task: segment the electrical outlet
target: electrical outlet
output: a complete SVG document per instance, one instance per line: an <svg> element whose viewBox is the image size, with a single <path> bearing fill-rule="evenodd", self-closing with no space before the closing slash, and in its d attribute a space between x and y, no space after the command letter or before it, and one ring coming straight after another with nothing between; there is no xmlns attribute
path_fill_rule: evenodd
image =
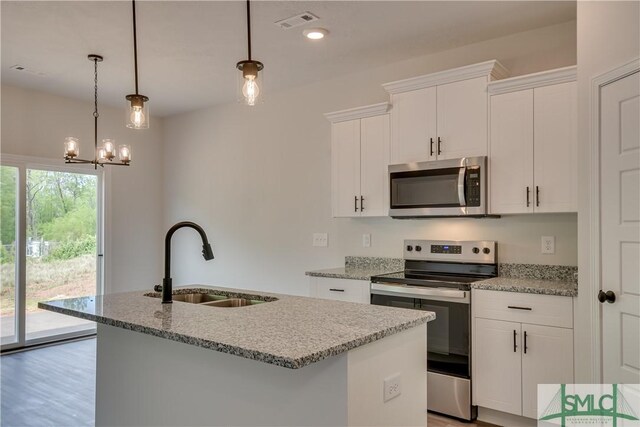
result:
<svg viewBox="0 0 640 427"><path fill-rule="evenodd" d="M313 246L316 247L327 247L328 245L328 237L327 233L314 233L313 236Z"/></svg>
<svg viewBox="0 0 640 427"><path fill-rule="evenodd" d="M541 241L541 253L544 254L554 254L555 252L555 236L542 236Z"/></svg>
<svg viewBox="0 0 640 427"><path fill-rule="evenodd" d="M366 233L368 234L362 234L362 246L365 247L371 247L371 234Z"/></svg>
<svg viewBox="0 0 640 427"><path fill-rule="evenodd" d="M401 376L400 372L394 375L385 379L384 382L384 387L383 391L384 395L384 403L400 395L402 390Z"/></svg>

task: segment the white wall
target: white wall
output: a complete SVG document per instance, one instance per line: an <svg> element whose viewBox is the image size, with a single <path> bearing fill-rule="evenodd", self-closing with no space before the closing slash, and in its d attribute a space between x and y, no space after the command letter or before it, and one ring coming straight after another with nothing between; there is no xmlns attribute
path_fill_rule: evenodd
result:
<svg viewBox="0 0 640 427"><path fill-rule="evenodd" d="M100 107L99 138L111 137L116 139L116 143L128 143L132 145L133 163L128 169L121 167L108 171L107 184L111 189L110 198L106 204L110 221L105 231L106 236L111 239L111 254L105 253L106 269L105 292L115 292L136 289L149 289L162 278L162 184L162 120L152 118L150 129L141 131L126 129L124 121L125 115L123 110ZM74 100L39 92L3 85L1 89L1 153L49 158L63 165L63 142L65 136L75 136L81 139L81 154L93 156L93 103Z"/></svg>
<svg viewBox="0 0 640 427"><path fill-rule="evenodd" d="M590 219L589 205L591 196L588 185L590 174L596 173L589 168L589 145L591 124L589 115L591 80L597 76L640 57L640 3L636 1L579 1L577 13L578 31L578 83L579 101L578 118L579 122L578 139L581 143L579 147L579 180L580 184L578 233L579 243L579 294L575 304L575 326L576 382L600 382L598 370L593 371L593 354L589 347L595 327L588 310L596 303L595 295L590 291L592 282L599 279L590 275L589 249L592 244L590 233Z"/></svg>
<svg viewBox="0 0 640 427"><path fill-rule="evenodd" d="M275 94L266 91L266 103L251 109L236 104L201 110L165 119L165 227L178 220L190 219L203 224L212 240L216 259L210 262L201 260L197 235L187 230L174 237L174 284L201 282L300 294L309 292L304 270L341 266L345 255L402 256L402 240L406 238L494 239L499 241L499 261L577 265L576 214L505 217L500 219L393 220L388 218L372 219L332 219L330 201L330 125L322 113L388 100L381 83L491 59L498 59L516 75L576 64L576 22L570 22L371 69ZM541 235L556 235L556 255L540 255ZM329 232L329 248L313 248L311 242L313 232ZM372 248L361 248L361 233L372 233Z"/></svg>

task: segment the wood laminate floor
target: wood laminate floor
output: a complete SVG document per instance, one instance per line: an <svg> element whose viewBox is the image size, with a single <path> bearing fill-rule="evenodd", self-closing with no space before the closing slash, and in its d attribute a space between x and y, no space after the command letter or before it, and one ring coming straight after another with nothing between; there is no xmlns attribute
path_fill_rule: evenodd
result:
<svg viewBox="0 0 640 427"><path fill-rule="evenodd" d="M55 426L60 427L94 426L95 402L95 374L96 342L94 338L11 354L0 356L0 398L1 404L0 421L1 427ZM439 415L428 414L428 427L466 427L487 426L488 424L465 423Z"/></svg>
<svg viewBox="0 0 640 427"><path fill-rule="evenodd" d="M53 426L65 427L94 426L95 400L95 373L96 339L78 341L0 356L0 423L2 427Z"/></svg>

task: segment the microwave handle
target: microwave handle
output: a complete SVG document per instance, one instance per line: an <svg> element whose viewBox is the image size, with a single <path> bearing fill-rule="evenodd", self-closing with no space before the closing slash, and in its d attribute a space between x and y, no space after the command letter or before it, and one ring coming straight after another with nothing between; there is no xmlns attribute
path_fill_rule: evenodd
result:
<svg viewBox="0 0 640 427"><path fill-rule="evenodd" d="M459 171L458 182L458 192L459 202L462 207L466 206L465 191L465 187L466 169L465 167L461 167Z"/></svg>

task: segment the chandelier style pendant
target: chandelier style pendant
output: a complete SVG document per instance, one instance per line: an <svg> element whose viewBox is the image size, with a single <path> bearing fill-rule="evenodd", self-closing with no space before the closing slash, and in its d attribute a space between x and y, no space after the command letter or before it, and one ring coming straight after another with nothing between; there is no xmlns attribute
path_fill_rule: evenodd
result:
<svg viewBox="0 0 640 427"><path fill-rule="evenodd" d="M132 0L133 32L134 59L135 87L135 94L130 94L125 97L128 104L126 111L126 125L128 128L139 129L145 129L149 128L149 112L147 103L149 99L147 96L139 94L138 73L137 39L136 16L136 5L135 0Z"/></svg>
<svg viewBox="0 0 640 427"><path fill-rule="evenodd" d="M94 63L94 110L93 114L94 120L94 158L91 160L79 158L79 139L74 137L69 137L65 138L64 147L65 150L64 155L65 163L93 164L96 170L98 166L111 165L129 166L131 161L131 146L123 144L117 147L117 153L118 161L114 162L116 158L116 145L114 139L102 139L102 147L98 147L98 120L99 116L98 107L98 63L103 61L103 57L99 55L91 54L87 58Z"/></svg>
<svg viewBox="0 0 640 427"><path fill-rule="evenodd" d="M240 72L238 76L238 100L250 106L254 106L259 99L262 84L261 72L264 67L262 63L251 59L251 36L250 13L250 0L246 0L247 16L247 30L248 52L248 59L237 63L236 67Z"/></svg>

